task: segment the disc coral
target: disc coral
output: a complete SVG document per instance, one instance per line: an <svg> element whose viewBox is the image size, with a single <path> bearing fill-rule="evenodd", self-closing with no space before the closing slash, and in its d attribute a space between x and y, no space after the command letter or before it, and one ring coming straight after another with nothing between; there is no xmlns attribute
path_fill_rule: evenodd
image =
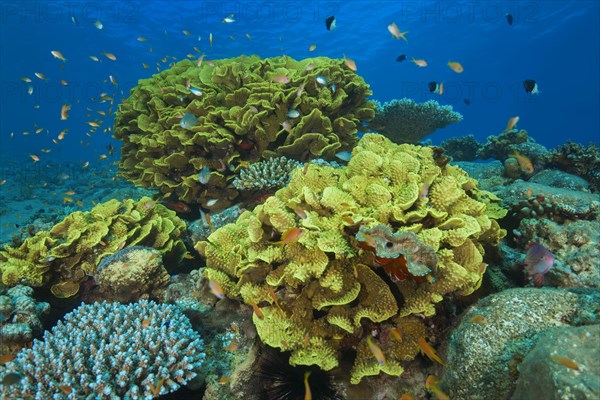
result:
<svg viewBox="0 0 600 400"><path fill-rule="evenodd" d="M303 161L318 157L333 159L337 152L350 149L357 142L357 130L374 116L374 104L366 99L372 93L362 78L344 66L343 61L321 57L297 61L287 56L264 59L255 56L241 57L204 62L201 66L186 60L176 63L173 67L140 82L118 109L114 137L122 141L120 169L123 176L137 185L155 187L166 193L172 192L185 202L205 205L212 199L219 198L218 209L227 208L239 194L231 183L245 164L281 155ZM180 122L186 113L197 119L192 126L182 126Z"/></svg>
<svg viewBox="0 0 600 400"><path fill-rule="evenodd" d="M479 287L486 265L483 261L484 246L496 246L505 233L485 210L499 202L478 189L477 183L458 167L446 164L441 167L436 164L432 148L407 144L397 145L380 135L365 134L354 151L346 168L311 165L305 170L294 170L290 183L252 211L244 212L235 223L220 228L205 241L198 242L196 247L207 259L206 276L218 277L228 296L237 298L248 304L258 304L264 315L261 319L255 314L253 319L262 342L290 353L291 364L317 365L326 370L337 367L342 351L359 346L350 381L357 383L362 377L383 372L398 375L402 373L402 362L414 358L418 349L416 334L399 343L381 338L387 359L385 368L380 368L363 340L375 327L383 332L397 325L410 324L412 332L425 333L424 325L414 315L432 316L435 312L434 305L450 293L469 294ZM281 244L281 235L292 229L302 229L296 240Z"/></svg>

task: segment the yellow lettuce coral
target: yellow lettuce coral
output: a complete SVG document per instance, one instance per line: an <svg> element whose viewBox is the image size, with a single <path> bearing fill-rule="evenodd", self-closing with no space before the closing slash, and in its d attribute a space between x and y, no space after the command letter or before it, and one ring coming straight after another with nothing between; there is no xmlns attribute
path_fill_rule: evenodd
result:
<svg viewBox="0 0 600 400"><path fill-rule="evenodd" d="M180 237L185 230L185 223L172 211L145 196L138 203L130 199L121 202L115 199L97 205L90 211L72 213L48 231L42 231L27 239L18 247L6 246L0 249L0 272L3 283L11 287L19 283L37 287L49 284L52 293L57 297L66 298L78 294L80 284L95 273L97 265L105 256L110 255L125 247L138 245L152 247L161 252L166 266L173 265L180 261L186 251L185 246Z"/></svg>
<svg viewBox="0 0 600 400"><path fill-rule="evenodd" d="M485 246L495 246L504 233L492 217L499 214L498 199L478 194L477 182L457 167L437 163L431 148L407 144L397 145L380 135L366 134L354 149L347 167L339 168L311 165L305 170L294 170L290 183L263 204L243 214L236 223L224 226L195 246L207 259L206 276L226 281L228 295L262 308L265 318L253 317L259 335L265 343L292 353L291 362L298 364L315 364L324 369L335 368L342 353L350 343L359 343L351 380L356 384L362 377L382 372L394 375L402 374L402 362L414 358L418 351L417 338L425 335L425 327L414 315L434 315L434 305L449 293L468 294L479 287L485 268L483 259ZM391 342L388 333L379 339L387 359L384 365L378 364L363 339L375 326L386 332L395 324L407 328L406 340Z"/></svg>
<svg viewBox="0 0 600 400"><path fill-rule="evenodd" d="M320 57L298 61L286 56L264 59L253 55L201 63L184 60L148 79L140 80L127 99L119 106L115 122L115 138L122 141L120 168L124 177L141 186L153 186L166 193L172 192L180 199L189 203L198 203L209 209L224 209L239 195L232 183L242 166L277 154L303 161L318 157L332 159L337 152L350 149L357 142L357 130L362 129L362 123L374 117L374 104L366 99L372 94L367 83L340 60ZM181 119L186 113L198 120L189 126L182 126ZM319 75L328 82L316 80Z"/></svg>

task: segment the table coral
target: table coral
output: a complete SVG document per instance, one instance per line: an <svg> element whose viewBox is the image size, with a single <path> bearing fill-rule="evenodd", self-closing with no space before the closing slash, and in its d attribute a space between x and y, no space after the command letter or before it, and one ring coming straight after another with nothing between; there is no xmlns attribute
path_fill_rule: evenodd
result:
<svg viewBox="0 0 600 400"><path fill-rule="evenodd" d="M218 283L226 295L259 307L261 315L254 314L253 319L262 342L291 353L290 363L317 366L327 370L336 367L343 351L359 348L350 380L355 384L364 376L378 374L380 370L397 376L402 373L402 363L415 357L418 351L417 334L398 342L382 334L379 340L387 358L385 368L378 368L376 359L366 349L365 339L373 329L386 333L397 324L409 326L422 337L426 333L422 321L409 319L417 315L433 316L435 311L434 305L450 292L466 296L479 287L486 265L483 260L486 246L496 246L505 233L494 219L505 214L498 204L500 200L489 192L479 190L475 181L459 168L448 164L437 166L432 148L406 144L398 145L381 135L366 134L355 148L346 168L334 168L309 164L308 169L293 171L290 183L253 210L244 212L235 223L223 226L194 247L207 259L206 278ZM281 244L282 235L293 229L302 229L296 240ZM388 271L380 264L387 260L396 260L395 269ZM391 249L385 253L373 236L379 237L381 247L390 239ZM405 276L397 272L403 262L409 264Z"/></svg>
<svg viewBox="0 0 600 400"><path fill-rule="evenodd" d="M372 129L376 130L397 143L408 143L415 144L420 142L423 138L439 129L462 120L462 115L452 110L451 106L442 106L436 100L431 100L423 103L419 103L407 98L389 101L383 104L376 102L377 110L374 118L369 125Z"/></svg>
<svg viewBox="0 0 600 400"><path fill-rule="evenodd" d="M145 196L138 202L128 199L121 202L115 199L107 202L98 204L90 211L72 213L48 231L42 231L27 239L18 247L6 246L0 249L0 271L3 283L10 286L21 283L36 287L49 286L53 295L60 298L72 297L78 293L82 282L95 273L97 265L103 258L112 254L125 247L140 245L152 247L161 252L166 266L178 263L186 252L184 242L179 238L185 230L185 223L172 211Z"/></svg>
<svg viewBox="0 0 600 400"><path fill-rule="evenodd" d="M0 379L4 379L9 374L18 374L21 378L18 383L11 385L0 385L0 393L7 398L27 398L43 400L54 398L101 399L150 399L175 391L196 376L204 361L203 342L198 333L193 330L189 321L176 306L143 301L126 305L104 302L81 306L70 313L50 331L45 332L43 341L36 340L31 348L20 352L14 360L0 368Z"/></svg>
<svg viewBox="0 0 600 400"><path fill-rule="evenodd" d="M264 59L253 55L205 62L200 66L186 59L148 79L140 80L127 99L120 105L115 122L115 138L122 141L120 168L124 177L140 186L155 187L165 193L173 193L182 201L206 206L209 201L219 198L218 209L227 208L239 194L231 183L243 166L278 154L303 161L319 157L332 159L337 152L351 149L357 140L357 130L362 129L362 123L374 117L374 105L366 98L372 94L367 84L340 60L318 57L298 61L286 56ZM193 126L181 127L180 120L187 113L197 119Z"/></svg>

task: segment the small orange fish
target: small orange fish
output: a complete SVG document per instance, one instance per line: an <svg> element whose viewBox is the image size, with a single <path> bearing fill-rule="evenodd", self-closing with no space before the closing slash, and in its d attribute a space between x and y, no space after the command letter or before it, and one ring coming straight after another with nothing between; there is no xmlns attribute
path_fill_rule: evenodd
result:
<svg viewBox="0 0 600 400"><path fill-rule="evenodd" d="M408 44L408 41L405 35L410 32L406 31L401 33L399 29L395 23L395 22L390 23L387 28L394 38L398 39L402 39L406 41Z"/></svg>
<svg viewBox="0 0 600 400"><path fill-rule="evenodd" d="M228 346L224 347L224 350L227 351L235 351L238 349L238 345L237 341L233 340L232 340Z"/></svg>
<svg viewBox="0 0 600 400"><path fill-rule="evenodd" d="M397 327L390 329L390 331L389 331L392 337L399 342L401 342L403 341L402 334L400 327Z"/></svg>
<svg viewBox="0 0 600 400"><path fill-rule="evenodd" d="M428 65L426 61L423 59L417 59L413 58L411 61L417 65L417 66L422 67L426 67Z"/></svg>
<svg viewBox="0 0 600 400"><path fill-rule="evenodd" d="M509 157L515 158L518 162L522 172L524 172L528 174L532 174L534 172L534 168L532 163L530 159L526 156L522 155L518 152L514 152L516 153L509 154Z"/></svg>
<svg viewBox="0 0 600 400"><path fill-rule="evenodd" d="M386 361L385 357L381 349L374 343L373 342L371 336L368 336L366 340L367 342L368 347L375 357L379 364L383 365Z"/></svg>
<svg viewBox="0 0 600 400"><path fill-rule="evenodd" d="M425 385L427 390L434 394L437 398L439 400L449 400L449 397L443 392L439 389L439 382L435 376L433 375L429 375L426 380Z"/></svg>
<svg viewBox="0 0 600 400"><path fill-rule="evenodd" d="M63 140L66 133L67 133L68 129L64 129L66 130L61 131L58 136L58 140Z"/></svg>
<svg viewBox="0 0 600 400"><path fill-rule="evenodd" d="M148 39L142 36L138 36L140 37L137 37L137 41L141 42L145 42L149 40Z"/></svg>
<svg viewBox="0 0 600 400"><path fill-rule="evenodd" d="M346 58L344 54L344 63L349 69L353 71L357 71L357 67L355 61L351 59Z"/></svg>
<svg viewBox="0 0 600 400"><path fill-rule="evenodd" d="M99 156L99 160L102 160L107 158L108 157L104 154L102 154Z"/></svg>
<svg viewBox="0 0 600 400"><path fill-rule="evenodd" d="M556 362L561 364L569 368L579 371L580 369L578 365L572 360L567 358L555 355L551 355L551 359Z"/></svg>
<svg viewBox="0 0 600 400"><path fill-rule="evenodd" d="M53 57L59 59L63 62L66 62L67 60L59 51L53 50L52 49L51 53Z"/></svg>
<svg viewBox="0 0 600 400"><path fill-rule="evenodd" d="M63 86L67 86L69 84L66 80L62 79L61 78L60 82Z"/></svg>
<svg viewBox="0 0 600 400"><path fill-rule="evenodd" d="M71 196L69 195L75 195L76 193L75 191L71 190L69 191L68 191L63 194L67 195Z"/></svg>
<svg viewBox="0 0 600 400"><path fill-rule="evenodd" d="M257 304L253 303L252 304L253 310L257 317L258 318L261 320L263 320L265 317L264 313L262 311Z"/></svg>
<svg viewBox="0 0 600 400"><path fill-rule="evenodd" d="M63 199L63 204L70 203L74 202L72 201L74 200L70 197L64 196Z"/></svg>
<svg viewBox="0 0 600 400"><path fill-rule="evenodd" d="M0 186L4 185L7 181L6 179L2 179L4 180L0 181Z"/></svg>
<svg viewBox="0 0 600 400"><path fill-rule="evenodd" d="M98 127L100 126L97 122L93 121L86 121L86 125L87 124L93 127Z"/></svg>
<svg viewBox="0 0 600 400"><path fill-rule="evenodd" d="M272 287L269 287L269 291L271 296L274 301L274 302L278 308L282 311L283 311L281 307L278 302L277 298L274 291L273 291Z"/></svg>
<svg viewBox="0 0 600 400"><path fill-rule="evenodd" d="M486 318L484 316L477 314L476 314L470 318L469 321L469 322L474 323L481 324L486 322Z"/></svg>
<svg viewBox="0 0 600 400"><path fill-rule="evenodd" d="M295 208L294 211L297 216L302 219L306 219L307 218L307 214L305 210L299 208Z"/></svg>
<svg viewBox="0 0 600 400"><path fill-rule="evenodd" d="M34 75L40 79L45 81L47 80L46 76L42 73L38 72L35 72Z"/></svg>
<svg viewBox="0 0 600 400"><path fill-rule="evenodd" d="M520 118L519 116L515 116L510 118L504 131L505 132L512 130L517 124Z"/></svg>
<svg viewBox="0 0 600 400"><path fill-rule="evenodd" d="M445 365L444 364L435 351L427 342L423 337L419 337L418 340L418 344L420 348L422 353L425 354L428 358L441 364L441 365Z"/></svg>
<svg viewBox="0 0 600 400"><path fill-rule="evenodd" d="M209 42L211 49L213 45L213 34L211 33L209 33Z"/></svg>
<svg viewBox="0 0 600 400"><path fill-rule="evenodd" d="M141 326L144 328L148 328L150 324L151 321L150 318L149 318L142 320Z"/></svg>
<svg viewBox="0 0 600 400"><path fill-rule="evenodd" d="M97 56L89 56L89 58L96 62L101 62Z"/></svg>
<svg viewBox="0 0 600 400"><path fill-rule="evenodd" d="M317 47L317 46L313 44L309 46L309 51L311 51L311 52L315 50Z"/></svg>
<svg viewBox="0 0 600 400"><path fill-rule="evenodd" d="M284 75L279 75L277 76L276 76L272 79L273 81L274 82L282 84L286 84L290 82L290 78L288 76Z"/></svg>
<svg viewBox="0 0 600 400"><path fill-rule="evenodd" d="M290 229L283 233L279 242L275 242L281 246L283 246L286 244L297 242L304 231L302 229L298 228L290 228Z"/></svg>
<svg viewBox="0 0 600 400"><path fill-rule="evenodd" d="M304 166L303 171L303 175L306 175L307 172L309 167L310 161L308 161Z"/></svg>
<svg viewBox="0 0 600 400"><path fill-rule="evenodd" d="M72 393L72 387L67 385L63 385L59 386L59 388L63 393L67 395Z"/></svg>
<svg viewBox="0 0 600 400"><path fill-rule="evenodd" d="M103 55L109 59L116 62L117 58L114 54L106 52L104 52Z"/></svg>
<svg viewBox="0 0 600 400"><path fill-rule="evenodd" d="M219 378L218 382L219 384L223 384L227 383L232 379L229 377L223 377Z"/></svg>
<svg viewBox="0 0 600 400"><path fill-rule="evenodd" d="M3 365L15 359L14 355L10 354L6 354L1 356L0 357L0 365Z"/></svg>
<svg viewBox="0 0 600 400"><path fill-rule="evenodd" d="M83 201L80 199L78 199L76 203L78 205L76 206L82 207L83 205Z"/></svg>
<svg viewBox="0 0 600 400"><path fill-rule="evenodd" d="M209 287L211 291L216 297L220 299L224 297L224 292L220 285L216 282L212 280L209 280Z"/></svg>
<svg viewBox="0 0 600 400"><path fill-rule="evenodd" d="M451 61L446 64L455 72L458 73L462 73L464 70L463 65L462 67L461 63L453 61Z"/></svg>
<svg viewBox="0 0 600 400"><path fill-rule="evenodd" d="M415 400L414 396L412 394L408 393L404 393L400 398L399 400Z"/></svg>
<svg viewBox="0 0 600 400"><path fill-rule="evenodd" d="M63 104L61 110L61 120L65 120L68 119L68 112L71 108L71 105L67 104Z"/></svg>
<svg viewBox="0 0 600 400"><path fill-rule="evenodd" d="M29 155L31 159L32 159L34 163L37 162L41 161L40 160L40 158L36 155L33 154Z"/></svg>

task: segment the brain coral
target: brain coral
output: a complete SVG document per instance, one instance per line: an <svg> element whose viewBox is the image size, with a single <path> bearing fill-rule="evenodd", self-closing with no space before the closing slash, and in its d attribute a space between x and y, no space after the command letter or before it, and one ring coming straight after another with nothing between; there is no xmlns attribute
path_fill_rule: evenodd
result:
<svg viewBox="0 0 600 400"><path fill-rule="evenodd" d="M81 284L89 275L93 275L99 262L106 256L114 253L123 248L136 245L152 247L162 252L165 265L180 261L186 251L185 246L180 237L186 228L185 223L172 211L145 196L138 203L130 199L122 201L114 200L98 204L90 211L72 213L48 231L42 231L27 239L18 247L6 246L0 250L0 273L4 284L11 286L20 283L36 287L49 284L51 292L57 297L64 298L73 296L78 293Z"/></svg>
<svg viewBox="0 0 600 400"><path fill-rule="evenodd" d="M43 341L35 340L32 348L21 351L14 360L0 367L0 377L3 381L16 374L21 378L18 383L10 385L0 385L0 394L6 399L142 399L151 399L176 390L196 376L204 360L203 343L198 333L193 330L189 321L176 306L143 301L126 305L104 302L81 306L70 313L50 331L45 332Z"/></svg>
<svg viewBox="0 0 600 400"><path fill-rule="evenodd" d="M174 192L180 200L210 208L225 209L238 194L231 182L242 166L275 155L282 155L304 161L316 157L333 158L335 153L350 149L357 141L357 131L363 122L374 117L374 105L366 99L372 94L367 84L340 60L319 57L298 61L286 56L264 59L254 56L202 62L200 66L188 60L179 61L171 68L138 83L116 113L114 137L122 141L120 168L124 177L138 185L155 187L166 193ZM195 122L188 125L180 123L185 114ZM218 204L208 203L212 199L219 199Z"/></svg>
<svg viewBox="0 0 600 400"><path fill-rule="evenodd" d="M269 345L291 353L291 364L316 365L328 371L337 366L343 350L358 349L351 381L356 384L362 377L382 372L399 376L403 371L401 363L415 357L418 352L417 339L425 334L425 327L417 315L432 316L435 312L434 305L450 293L467 295L479 287L486 265L483 261L484 246L495 246L505 233L493 218L504 215L496 197L477 188L477 182L456 166L445 164L441 167L436 164L432 148L407 144L397 145L380 135L366 134L354 150L347 167L338 169L310 164L305 173L300 169L293 172L290 183L253 210L243 213L235 223L217 229L206 241L197 242L196 248L207 258L206 278L219 283L226 295L260 307L264 317L255 313L253 319L261 340ZM381 332L377 341L386 356L386 362L380 365L368 349L365 339L374 328ZM294 229L302 229L297 240L281 244L282 234ZM394 340L389 333L398 325L403 333L402 341Z"/></svg>

